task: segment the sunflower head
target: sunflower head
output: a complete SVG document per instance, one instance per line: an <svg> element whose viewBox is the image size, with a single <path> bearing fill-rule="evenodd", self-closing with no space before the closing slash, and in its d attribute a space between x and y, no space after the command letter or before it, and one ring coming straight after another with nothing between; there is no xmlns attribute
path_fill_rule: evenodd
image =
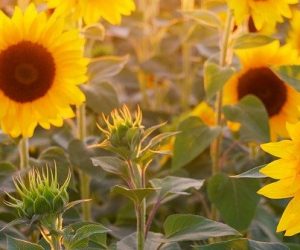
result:
<svg viewBox="0 0 300 250"><path fill-rule="evenodd" d="M64 119L74 117L70 104L81 104L85 98L78 85L86 81L87 59L83 58L84 45L84 41L76 30L72 30L66 31L64 27L64 20L56 15L49 16L44 12L38 12L35 5L31 4L23 11L17 6L11 18L0 12L0 33L1 37L0 46L0 122L2 130L14 137L21 135L25 137L31 137L37 124L49 130L51 124L57 126L61 126ZM15 122L17 118L19 122Z"/></svg>
<svg viewBox="0 0 300 250"><path fill-rule="evenodd" d="M277 227L277 232L285 231L285 236L291 236L300 232L300 218L299 214L300 194L300 180L299 173L300 169L299 160L300 138L300 122L293 124L287 124L287 129L290 139L277 142L262 144L261 147L264 151L279 158L262 168L260 172L276 180L276 181L261 188L258 193L272 199L277 199L292 198L285 210Z"/></svg>
<svg viewBox="0 0 300 250"><path fill-rule="evenodd" d="M227 0L228 5L231 10L232 8L235 18L238 25L242 24L246 22L251 18L253 21L253 25L255 29L260 31L262 30L268 33L274 32L277 22L281 23L284 21L284 17L287 18L292 18L291 5L293 4L297 4L299 0L275 0L277 1L271 0Z"/></svg>
<svg viewBox="0 0 300 250"><path fill-rule="evenodd" d="M279 42L277 41L267 45L255 48L237 50L236 53L241 61L242 67L226 84L224 90L224 104L235 104L244 97L248 95L253 95L260 99L264 105L268 114L271 132L271 136L274 140L278 136L286 136L287 132L285 126L286 122L296 122L298 118L299 114L298 106L300 105L300 95L296 90L286 83L275 74L269 66L291 65L299 63L297 52L289 46L280 47Z"/></svg>
<svg viewBox="0 0 300 250"><path fill-rule="evenodd" d="M288 39L287 42L292 45L291 46L297 50L300 55L300 11L294 11L293 13L293 17L290 22L290 30L288 35Z"/></svg>
<svg viewBox="0 0 300 250"><path fill-rule="evenodd" d="M46 170L40 171L33 169L29 172L27 178L18 177L14 179L14 183L18 194L21 199L18 199L9 195L11 202L6 202L7 205L16 208L18 212L20 217L24 217L30 220L35 215L45 215L58 214L62 212L64 207L68 203L69 199L68 194L66 190L70 181L71 176L70 171L63 185L61 187L58 183L57 178L57 171L55 167L54 172L47 167Z"/></svg>
<svg viewBox="0 0 300 250"><path fill-rule="evenodd" d="M57 8L58 12L63 15L72 15L76 19L83 19L86 24L90 24L98 22L102 18L111 23L112 24L120 24L122 15L126 16L131 14L135 9L135 5L134 0L109 0L111 1L103 0L89 0L91 1L83 0L63 0L65 1L57 0L45 0L48 4L49 8Z"/></svg>

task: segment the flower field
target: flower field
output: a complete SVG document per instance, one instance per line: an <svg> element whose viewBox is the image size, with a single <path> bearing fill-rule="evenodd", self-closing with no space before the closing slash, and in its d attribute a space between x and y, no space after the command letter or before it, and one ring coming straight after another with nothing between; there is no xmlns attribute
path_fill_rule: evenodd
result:
<svg viewBox="0 0 300 250"><path fill-rule="evenodd" d="M0 0L0 250L233 250L300 250L300 4L297 0Z"/></svg>

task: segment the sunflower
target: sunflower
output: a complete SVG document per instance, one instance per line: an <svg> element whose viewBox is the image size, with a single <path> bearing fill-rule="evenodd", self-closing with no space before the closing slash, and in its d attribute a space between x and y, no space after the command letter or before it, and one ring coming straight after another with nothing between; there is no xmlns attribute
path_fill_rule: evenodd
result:
<svg viewBox="0 0 300 250"><path fill-rule="evenodd" d="M236 21L238 25L242 24L250 17L252 17L255 26L257 30L265 29L269 31L275 29L277 22L283 22L283 17L290 18L292 17L292 13L289 5L298 3L298 0L227 0L228 6L233 10Z"/></svg>
<svg viewBox="0 0 300 250"><path fill-rule="evenodd" d="M64 24L63 19L53 16L48 19L44 12L38 13L35 6L31 4L23 11L18 7L15 8L13 16L9 18L4 13L0 12L0 120L2 130L14 137L21 135L25 137L31 137L37 125L41 125L44 129L49 129L51 124L57 126L61 126L64 118L70 118L75 116L69 104L73 104L80 105L86 98L77 85L86 81L86 75L87 59L83 58L84 41L75 30L69 31L64 31Z"/></svg>
<svg viewBox="0 0 300 250"><path fill-rule="evenodd" d="M242 67L237 73L233 75L225 85L224 90L224 104L234 104L247 95L253 95L260 99L264 105L268 114L272 141L278 136L286 136L287 134L285 123L289 122L293 123L298 121L300 101L300 93L281 80L269 67L271 66L290 65L297 64L299 59L296 51L287 46L280 47L278 40L263 46L253 48L236 50L237 55L241 61Z"/></svg>
<svg viewBox="0 0 300 250"><path fill-rule="evenodd" d="M293 16L292 20L291 18L290 26L291 26L288 37L288 42L293 48L297 49L297 50L300 55L300 11L294 11Z"/></svg>
<svg viewBox="0 0 300 250"><path fill-rule="evenodd" d="M300 122L293 124L287 124L287 130L291 139L278 142L269 143L261 145L261 148L265 151L275 156L280 158L270 163L259 171L272 178L277 180L277 181L267 185L260 189L258 193L272 199L292 198L285 210L281 218L277 227L277 232L285 231L285 236L291 236L300 232L300 218L299 214L300 202L300 160L299 156L300 142Z"/></svg>
<svg viewBox="0 0 300 250"><path fill-rule="evenodd" d="M49 8L57 8L60 12L66 13L69 11L73 12L75 18L82 18L86 24L90 24L98 22L102 18L106 20L112 24L119 24L121 21L121 15L130 15L135 9L135 5L133 0L82 0L47 0Z"/></svg>

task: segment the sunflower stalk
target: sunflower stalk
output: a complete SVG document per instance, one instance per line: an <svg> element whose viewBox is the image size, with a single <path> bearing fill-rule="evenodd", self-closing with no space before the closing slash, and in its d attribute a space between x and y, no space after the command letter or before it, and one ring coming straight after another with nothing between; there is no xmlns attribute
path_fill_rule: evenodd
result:
<svg viewBox="0 0 300 250"><path fill-rule="evenodd" d="M221 67L225 67L229 64L228 60L228 55L230 47L229 42L230 44L230 37L233 25L233 18L232 11L228 8L226 23L224 29L223 36L220 47L221 50L219 63ZM212 167L212 176L213 176L220 172L220 157L221 145L223 136L222 132L215 140L211 145ZM223 127L222 120L223 97L223 88L217 93L216 100L216 125ZM216 209L213 205L211 213L211 218L217 220L218 218Z"/></svg>
<svg viewBox="0 0 300 250"><path fill-rule="evenodd" d="M159 134L155 136L151 136L156 130L162 127L165 123L161 124L145 129L142 123L142 113L139 107L135 113L135 117L132 116L126 105L122 106L124 107L112 111L110 116L103 115L103 119L105 123L104 127L99 126L99 128L106 138L106 139L96 146L101 147L115 154L120 161L126 166L127 174L125 180L128 185L128 188L133 192L147 188L146 187L146 172L149 165L152 161L156 154L160 154L160 144L163 140L168 138L177 134L177 132L167 132ZM145 246L147 232L151 225L154 214L152 214L152 218L148 223L146 228L146 197L143 197L142 200L137 199L133 199L136 217L137 228L136 241L138 250L144 250Z"/></svg>
<svg viewBox="0 0 300 250"><path fill-rule="evenodd" d="M87 105L83 104L77 107L77 136L83 143L86 137L86 106ZM88 199L90 196L90 177L86 174L80 170L79 171L80 185L81 199ZM86 222L91 220L91 204L89 203L82 203L83 218Z"/></svg>
<svg viewBox="0 0 300 250"><path fill-rule="evenodd" d="M29 142L27 137L23 137L20 141L19 143L19 147L20 163L20 170L21 170L25 169L29 167Z"/></svg>

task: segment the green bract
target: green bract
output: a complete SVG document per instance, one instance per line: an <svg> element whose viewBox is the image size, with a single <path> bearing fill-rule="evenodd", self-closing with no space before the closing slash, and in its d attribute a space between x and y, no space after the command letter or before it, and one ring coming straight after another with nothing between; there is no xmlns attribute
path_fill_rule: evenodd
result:
<svg viewBox="0 0 300 250"><path fill-rule="evenodd" d="M31 219L35 215L42 215L57 214L62 212L64 207L68 204L69 198L68 194L66 190L70 181L71 173L69 172L64 184L60 186L57 179L57 170L55 167L54 173L51 169L47 168L41 171L34 169L30 170L26 178L19 176L13 179L16 189L20 199L18 199L8 194L12 201L10 202L6 202L7 205L16 208L20 217L25 217Z"/></svg>

